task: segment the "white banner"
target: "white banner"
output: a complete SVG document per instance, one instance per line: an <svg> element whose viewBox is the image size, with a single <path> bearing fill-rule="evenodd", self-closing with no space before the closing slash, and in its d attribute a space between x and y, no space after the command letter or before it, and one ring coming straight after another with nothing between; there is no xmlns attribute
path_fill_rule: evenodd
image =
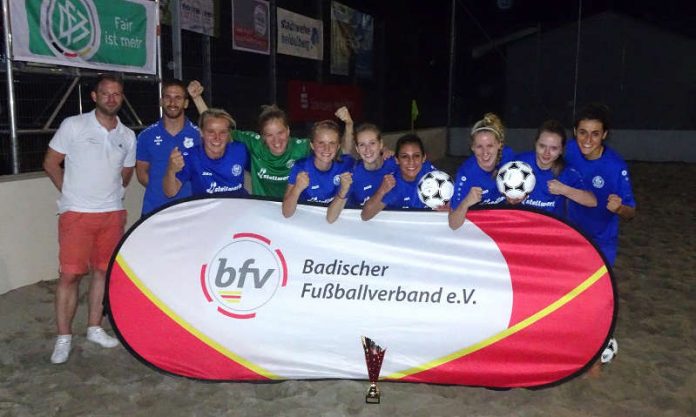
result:
<svg viewBox="0 0 696 417"><path fill-rule="evenodd" d="M181 28L187 30L202 34L209 36L214 36L215 23L214 0L180 0L180 20Z"/></svg>
<svg viewBox="0 0 696 417"><path fill-rule="evenodd" d="M136 225L124 239L109 270L108 299L114 326L133 352L162 369L186 376L218 380L362 378L366 371L360 336L368 336L388 349L381 374L390 379L493 386L527 386L552 382L577 372L599 351L612 323L612 284L601 257L581 234L554 218L531 212L508 210L474 213L460 229L453 231L447 226L447 212L385 211L369 222L362 221L358 210L346 209L335 224L325 222L326 207L300 205L292 218L282 217L280 203L250 199L204 199L185 202L166 208ZM538 352L513 359L510 352L516 350ZM574 320L572 333L567 327L568 317L583 317ZM481 372L481 360L485 360L488 374ZM547 360L560 365L551 372ZM544 261L532 267L527 260ZM569 356L560 361L559 350Z"/></svg>
<svg viewBox="0 0 696 417"><path fill-rule="evenodd" d="M156 7L155 2L144 0L10 0L10 12L12 36L12 52L14 60L105 70L154 74L156 70Z"/></svg>
<svg viewBox="0 0 696 417"><path fill-rule="evenodd" d="M323 60L323 21L314 19L277 7L277 52L283 54L290 55L317 60Z"/></svg>

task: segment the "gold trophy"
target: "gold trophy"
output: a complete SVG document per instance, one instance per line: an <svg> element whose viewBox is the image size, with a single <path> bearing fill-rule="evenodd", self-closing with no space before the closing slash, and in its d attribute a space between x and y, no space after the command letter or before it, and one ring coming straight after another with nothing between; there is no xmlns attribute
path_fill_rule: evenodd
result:
<svg viewBox="0 0 696 417"><path fill-rule="evenodd" d="M380 404L380 391L377 385L381 368L386 350L381 347L369 338L362 336L361 338L364 351L370 385L366 398L366 403L375 404Z"/></svg>

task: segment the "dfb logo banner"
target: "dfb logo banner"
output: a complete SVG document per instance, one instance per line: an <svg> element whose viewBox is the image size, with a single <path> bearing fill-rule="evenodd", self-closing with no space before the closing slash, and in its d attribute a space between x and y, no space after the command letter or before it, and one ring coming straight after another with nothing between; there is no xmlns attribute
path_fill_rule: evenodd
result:
<svg viewBox="0 0 696 417"><path fill-rule="evenodd" d="M391 350L383 362L381 376L386 380L495 387L535 387L552 385L582 373L599 355L612 332L616 309L612 275L598 251L580 232L556 218L533 210L505 208L470 211L464 225L455 232L448 228L447 213L428 211L385 211L369 222L362 221L358 210L346 209L335 224L325 222L326 207L302 204L290 220L282 216L279 202L242 198L200 198L171 205L138 222L124 236L108 269L107 306L116 334L136 357L164 371L193 378L223 381L254 381L296 379L365 379L364 359L359 337L372 334Z"/></svg>
<svg viewBox="0 0 696 417"><path fill-rule="evenodd" d="M24 61L81 67L95 69L143 73L156 73L156 8L154 2L142 0L10 0L11 20L13 39L13 59Z"/></svg>

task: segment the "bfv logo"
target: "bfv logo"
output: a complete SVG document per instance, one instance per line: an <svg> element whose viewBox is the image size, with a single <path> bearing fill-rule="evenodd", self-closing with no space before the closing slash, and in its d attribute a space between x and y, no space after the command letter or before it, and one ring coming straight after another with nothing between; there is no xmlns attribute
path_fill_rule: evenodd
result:
<svg viewBox="0 0 696 417"><path fill-rule="evenodd" d="M250 273L253 277L254 288L263 288L264 285L276 269L267 269L262 279L260 276L260 272L258 268L253 268L249 267L256 261L253 259L247 259L239 270L239 278L237 281L237 287L241 289L244 287L246 279ZM227 266L228 258L218 258L219 264L215 281L215 285L220 288L232 286L236 278L237 274L236 269Z"/></svg>
<svg viewBox="0 0 696 417"><path fill-rule="evenodd" d="M209 263L202 266L201 271L201 286L203 294L208 302L217 306L217 312L236 319L250 319L255 317L257 310L269 303L280 287L285 287L287 283L287 266L281 250L272 248L270 239L254 233L239 233L234 235L232 241L217 251Z"/></svg>

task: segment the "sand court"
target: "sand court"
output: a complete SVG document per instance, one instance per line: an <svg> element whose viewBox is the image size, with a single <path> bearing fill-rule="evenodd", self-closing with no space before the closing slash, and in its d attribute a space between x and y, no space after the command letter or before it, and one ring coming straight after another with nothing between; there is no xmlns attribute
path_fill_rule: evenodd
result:
<svg viewBox="0 0 696 417"><path fill-rule="evenodd" d="M598 378L579 377L558 386L535 391L522 389L496 391L478 388L399 383L382 383L382 405L364 404L367 381L293 381L265 384L235 383L206 383L163 374L138 361L123 346L105 350L85 340L85 298L83 294L74 324L73 352L65 365L52 365L49 360L54 338L53 304L56 281L47 281L13 290L0 297L0 416L361 416L542 416L575 417L664 416L683 417L696 415L696 277L696 237L693 232L696 221L696 187L688 179L696 176L696 165L673 163L631 163L630 167L638 206L638 217L621 226L620 247L615 269L619 298L619 316L615 333L619 343L619 355ZM456 169L442 162L435 165L449 171Z"/></svg>

